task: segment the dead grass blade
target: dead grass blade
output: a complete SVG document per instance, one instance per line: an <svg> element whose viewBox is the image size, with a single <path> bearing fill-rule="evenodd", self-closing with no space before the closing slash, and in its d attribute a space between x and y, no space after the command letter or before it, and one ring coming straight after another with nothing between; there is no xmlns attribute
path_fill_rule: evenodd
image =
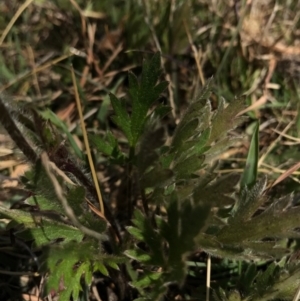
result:
<svg viewBox="0 0 300 301"><path fill-rule="evenodd" d="M287 170L280 176L277 179L272 185L271 187L273 187L279 183L281 182L288 177L294 172L300 168L300 162L297 163Z"/></svg>
<svg viewBox="0 0 300 301"><path fill-rule="evenodd" d="M6 27L2 34L0 38L0 47L3 43L3 42L11 29L16 21L22 13L33 1L34 0L27 0L26 2L21 5L15 14Z"/></svg>
<svg viewBox="0 0 300 301"><path fill-rule="evenodd" d="M75 91L75 97L79 114L81 126L82 131L87 154L92 176L97 194L101 212L104 216L104 206L102 197L94 165L91 154L91 150L90 149L86 130L84 122L83 114L78 92L75 74L73 67L71 67L71 69L72 79Z"/></svg>

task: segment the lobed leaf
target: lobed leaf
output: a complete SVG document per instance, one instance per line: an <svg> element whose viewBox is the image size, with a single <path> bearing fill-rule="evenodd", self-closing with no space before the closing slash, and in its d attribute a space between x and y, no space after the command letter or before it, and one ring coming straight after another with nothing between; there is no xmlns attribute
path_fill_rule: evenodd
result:
<svg viewBox="0 0 300 301"><path fill-rule="evenodd" d="M114 111L116 115L112 116L112 120L116 123L124 133L128 140L131 146L133 140L130 126L131 122L128 114L126 108L125 101L121 99L119 100L115 95L111 94L110 93L110 98Z"/></svg>
<svg viewBox="0 0 300 301"><path fill-rule="evenodd" d="M211 126L212 128L209 143L211 143L216 140L221 138L231 130L233 130L235 126L239 123L241 119L235 116L244 108L245 98L237 98L229 103L229 104L225 109L225 103L224 99L220 99L219 105L217 110L213 118Z"/></svg>
<svg viewBox="0 0 300 301"><path fill-rule="evenodd" d="M80 242L83 238L83 234L76 228L71 225L61 222L57 216L57 220L51 219L40 214L36 214L32 212L26 212L21 210L15 209L8 209L4 207L0 206L0 214L9 218L20 224L23 224L27 230L16 235L25 239L35 239L35 246L42 246L50 243L58 239L63 239L63 242L66 243L73 240Z"/></svg>
<svg viewBox="0 0 300 301"><path fill-rule="evenodd" d="M174 173L176 174L176 178L178 179L182 179L190 177L191 175L203 167L204 159L205 161L205 157L204 155L200 155L200 156L196 154L189 157L180 162L176 163L176 164L173 168Z"/></svg>

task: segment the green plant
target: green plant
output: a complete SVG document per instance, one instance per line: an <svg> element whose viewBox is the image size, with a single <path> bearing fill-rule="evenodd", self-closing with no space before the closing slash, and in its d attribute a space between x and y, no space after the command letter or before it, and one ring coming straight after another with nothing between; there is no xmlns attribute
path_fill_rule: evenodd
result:
<svg viewBox="0 0 300 301"><path fill-rule="evenodd" d="M210 103L211 81L202 89L197 98L190 103L170 139L164 139L166 133L162 130L161 121L170 109L156 102L167 86L166 82L159 82L160 70L160 56L157 52L151 60L145 61L140 79L129 72L128 99L120 99L111 93L110 97L115 116L111 118L123 133L127 143L125 145L109 131L104 137L91 133L90 140L98 152L106 158L107 165L125 166L128 185L138 190L135 196L123 197L126 210L126 218L121 221L117 214L119 208L113 209L109 202L105 202L105 217L96 207L97 195L88 175L82 172L83 168L63 141L61 136L50 122L44 119L45 115L33 108L24 108L21 113L10 106L2 95L0 99L1 122L26 157L33 163L32 168L23 178L24 188L31 193L17 210L0 206L1 215L12 219L7 228L14 229L16 222L23 225L13 234L20 239L33 242L32 249L42 249L42 265L40 272L49 273L46 283L46 292L54 289L60 296L60 300L78 299L83 283L90 284L93 273L98 271L107 276L115 273L131 282L131 286L125 285L124 299L136 293L138 300L161 300L166 296L171 296L171 286L175 284L182 288L190 271L189 258L199 250L216 258L224 258L246 262L253 261L252 265L244 265L245 273L240 273L232 289L232 284L226 283L227 287L215 285L214 300L267 300L292 297L298 285L299 267L284 263L284 258L294 250L284 240L299 237L297 230L300 208L293 205L293 195L269 201L266 188L267 178L257 180L258 142L258 123L255 129L243 177L233 174L218 177L215 162L218 156L238 140L230 132L245 119L237 114L244 108L244 98L236 98L228 104L221 98L217 108L213 111ZM273 261L263 273L255 264L258 260ZM128 232L122 233L124 226ZM240 189L236 188L240 180ZM277 264L276 259L283 259Z"/></svg>

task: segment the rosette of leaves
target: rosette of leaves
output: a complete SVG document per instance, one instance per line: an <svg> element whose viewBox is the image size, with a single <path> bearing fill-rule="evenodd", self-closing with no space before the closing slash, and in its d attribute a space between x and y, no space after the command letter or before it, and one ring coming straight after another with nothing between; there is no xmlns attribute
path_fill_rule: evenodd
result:
<svg viewBox="0 0 300 301"><path fill-rule="evenodd" d="M129 74L129 99L120 99L111 94L110 98L114 112L113 121L123 132L128 144L128 152L124 151L118 139L109 130L105 137L91 134L90 139L98 151L107 156L110 163L126 165L130 171L129 180L136 179L142 206L134 211L132 224L126 228L131 235L131 241L127 241L125 254L139 264L141 273L131 267L129 260L126 265L134 287L138 290L141 300L159 300L167 291L170 284L183 284L188 271L187 258L191 253L200 250L217 257L244 260L271 260L283 257L291 252L281 241L287 238L297 238L299 208L293 205L293 195L269 201L266 190L267 179L257 180L258 142L258 124L255 129L239 191L237 187L240 177L234 174L219 177L214 171L216 167L215 160L239 139L231 134L233 129L244 120L238 113L244 108L244 98L238 98L227 103L221 97L217 108L213 110L210 102L211 82L206 85L195 100L191 102L171 137L165 140L166 134L161 129L159 120L169 112L169 108L155 103L167 85L166 81L159 83L160 69L160 54L155 54L152 59L144 63L140 80L133 74ZM80 279L90 280L93 271L100 270L103 274L107 274L106 264L116 268L117 257L108 257L101 248L100 237L105 237L106 221L95 218L86 208L85 198L95 198L95 191L89 179L71 156L52 126L40 118L40 114L32 110L32 118L27 118L25 122L18 120L34 139L28 143L9 114L0 120L12 136L19 140L17 144L34 166L23 181L32 195L21 209L8 210L0 207L1 214L23 224L25 230L17 234L24 239L34 239L36 247L49 247L50 255L43 266L50 271L50 289L58 285L64 272L67 280L76 279L74 286L64 288L61 294L78 296L80 288ZM287 283L298 273L296 268L285 279L283 274L259 288L255 286L259 273L253 278L251 290L257 290L258 294L245 290L245 298L269 294L273 287L279 287L282 279ZM44 150L48 154L49 160L55 164L63 174L56 170L45 172L45 166L40 164L40 153ZM78 218L76 223L70 218L61 198L49 188L59 187L66 202ZM220 289L219 300L232 300L240 293L224 294ZM118 222L114 216L107 215L111 226ZM82 226L99 234L88 236ZM62 272L56 277L53 272L59 266ZM32 145L39 145L40 151L34 151ZM63 261L62 255L71 257L69 261ZM0 101L0 109L8 110ZM118 251L124 247L120 244ZM65 181L67 177L72 183ZM76 244L81 245L75 249Z"/></svg>
<svg viewBox="0 0 300 301"><path fill-rule="evenodd" d="M283 246L281 239L289 237L293 238L299 236L295 230L300 209L292 206L292 195L270 202L265 192L267 182L265 178L257 181L258 141L258 124L256 128L252 140L246 167L240 185L240 193L236 190L240 177L235 174L219 177L214 173L213 164L218 155L224 152L240 138L233 137L230 132L245 119L237 114L244 109L244 98L233 99L227 106L223 99L219 99L219 105L216 110L212 110L209 99L211 88L210 81L196 99L191 103L174 132L170 145L159 144L149 152L145 151L152 135L159 135L154 126L147 133L147 139L140 139L138 162L149 163L138 166L141 178L140 184L144 194L144 209L149 204L155 204L159 214L152 216L136 211L133 220L134 225L127 228L131 235L139 242L136 247L126 251L126 255L140 263L145 271L140 275L133 275L133 285L140 291L142 299L157 300L167 291L167 283L183 283L187 272L186 257L199 248L207 253L218 257L242 260L252 260L281 258L291 252ZM153 115L146 121L151 124ZM151 153L151 163L148 157Z"/></svg>

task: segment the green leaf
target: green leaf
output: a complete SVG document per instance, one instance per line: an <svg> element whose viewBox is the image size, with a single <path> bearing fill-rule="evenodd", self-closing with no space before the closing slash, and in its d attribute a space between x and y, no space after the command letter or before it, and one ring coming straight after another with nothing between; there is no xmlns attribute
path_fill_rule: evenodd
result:
<svg viewBox="0 0 300 301"><path fill-rule="evenodd" d="M122 262L121 258L103 254L102 253L97 241L88 241L77 243L74 241L64 245L52 245L44 250L43 257L43 264L42 269L49 274L46 283L46 287L45 294L48 294L51 289L59 293L59 301L69 301L71 295L75 301L77 299L80 291L82 290L81 283L83 276L88 284L89 284L95 271L99 271L104 275L109 275L105 265L108 265L114 268L118 268L117 263Z"/></svg>
<svg viewBox="0 0 300 301"><path fill-rule="evenodd" d="M276 274L277 276L279 271L279 267L276 263L272 262L268 267L266 271L262 272L259 273L255 279L257 284L256 287L258 295L262 295L266 292L267 288L271 287L275 282L276 278Z"/></svg>
<svg viewBox="0 0 300 301"><path fill-rule="evenodd" d="M83 225L90 229L91 229L99 233L102 233L106 231L107 227L107 222L103 219L99 217L95 217L91 212L85 212L80 218L79 220L81 223Z"/></svg>
<svg viewBox="0 0 300 301"><path fill-rule="evenodd" d="M133 138L131 146L135 146L139 138L142 134L146 121L147 113L153 103L160 95L166 87L167 87L168 83L164 82L157 84L161 70L160 54L156 53L150 61L144 61L140 84L137 79L133 74L129 73L129 92L132 102L131 129L132 136Z"/></svg>
<svg viewBox="0 0 300 301"><path fill-rule="evenodd" d="M38 206L40 210L44 211L45 210L53 210L57 212L63 212L63 207L60 202L53 202L41 195L34 195L36 196L32 196L27 199L26 198L26 203L33 206L37 205Z"/></svg>
<svg viewBox="0 0 300 301"><path fill-rule="evenodd" d="M102 262L98 262L98 261L94 263L93 269L94 271L98 271L104 275L105 276L109 276L109 273L107 269L103 263ZM91 281L87 281L87 283L91 283Z"/></svg>
<svg viewBox="0 0 300 301"><path fill-rule="evenodd" d="M137 280L132 282L131 284L135 287L142 288L146 288L152 285L158 281L162 276L162 273L157 272L153 272L145 271L140 279Z"/></svg>
<svg viewBox="0 0 300 301"><path fill-rule="evenodd" d="M160 53L156 53L152 58L152 59L143 63L142 73L140 82L133 73L129 73L128 77L129 81L129 94L132 106L132 112L130 118L126 109L126 105L124 100L120 100L112 94L110 94L111 102L116 115L112 117L113 121L121 128L128 140L130 147L135 148L136 144L143 133L148 116L148 112L151 108L155 100L157 100L160 95L169 83L163 82L157 84L161 71Z"/></svg>
<svg viewBox="0 0 300 301"><path fill-rule="evenodd" d="M257 275L257 267L254 263L250 263L252 264L249 264L246 270L241 273L239 281L241 286L242 286L243 291L247 294L251 294L251 289Z"/></svg>
<svg viewBox="0 0 300 301"><path fill-rule="evenodd" d="M293 229L297 227L299 218L300 208L291 208L276 214L272 214L271 210L265 211L258 215L247 221L243 220L242 222L233 223L229 226L224 227L217 236L217 239L222 243L228 243L228 244L240 242L244 240L250 240L254 241L269 237L283 237L287 238L291 237L295 237L296 233L293 233Z"/></svg>
<svg viewBox="0 0 300 301"><path fill-rule="evenodd" d="M114 147L110 144L106 142L103 138L98 135L94 135L90 134L89 137L89 139L92 144L92 145L96 147L97 151L101 152L106 155L110 156L112 153L114 149Z"/></svg>
<svg viewBox="0 0 300 301"><path fill-rule="evenodd" d="M228 221L231 223L238 223L241 221L249 220L253 215L265 201L265 198L263 197L263 193L266 187L267 179L263 178L254 185L249 191L246 185L240 195L233 209L232 210L232 214L233 218Z"/></svg>
<svg viewBox="0 0 300 301"><path fill-rule="evenodd" d="M197 154L197 155L201 155L208 151L212 147L206 145L209 139L210 135L210 128L205 129L200 135L198 135L192 139L194 140L185 141L179 148L177 148L178 153L182 155L183 156L189 156Z"/></svg>
<svg viewBox="0 0 300 301"><path fill-rule="evenodd" d="M83 274L92 274L92 267L87 257L89 252L89 247L85 244L76 244L72 242L63 247L59 246L53 246L48 249L46 260L44 264L44 269L50 273L46 283L46 294L50 293L50 289L59 292L60 300L65 301L69 300L71 294L75 300L78 298L79 292L81 289L80 280Z"/></svg>
<svg viewBox="0 0 300 301"><path fill-rule="evenodd" d="M28 201L34 205L39 205L43 207L54 208L58 208L58 212L63 212L61 203L58 199L56 194L53 188L53 186L43 166L38 162L31 170L25 173L25 175L27 182L27 187L33 191L38 199L30 199ZM57 179L61 184L62 179L59 177ZM41 204L34 202L41 200Z"/></svg>
<svg viewBox="0 0 300 301"><path fill-rule="evenodd" d="M169 205L167 209L167 214L168 218L167 222L161 221L161 233L168 243L169 247L168 265L170 270L169 281L175 281L182 282L186 273L186 268L185 257L196 248L196 238L200 233L205 224L210 212L210 206L193 206L188 202L180 202L175 194L173 194Z"/></svg>
<svg viewBox="0 0 300 301"><path fill-rule="evenodd" d="M200 156L196 154L197 155L193 155L182 161L177 163L174 167L173 170L176 175L176 176L178 179L182 179L186 178L190 176L195 172L202 168L205 158L205 156L201 155Z"/></svg>
<svg viewBox="0 0 300 301"><path fill-rule="evenodd" d="M155 230L149 219L144 216L143 215L139 210L135 210L134 215L133 223L135 224L138 229L139 234L137 235L141 234L141 240L145 242L148 246L153 257L152 260L158 264L156 265L163 265L164 263L163 250L163 240L160 234L157 232ZM132 233L136 234L137 232L132 231L132 227L128 227L127 229Z"/></svg>
<svg viewBox="0 0 300 301"><path fill-rule="evenodd" d="M243 119L236 116L245 106L245 102L244 98L239 98L235 99L229 103L229 104L225 109L225 101L221 97L218 108L214 116L212 121L211 128L212 128L210 137L209 144L213 142L218 139L222 138L229 130L233 130L238 123Z"/></svg>
<svg viewBox="0 0 300 301"><path fill-rule="evenodd" d="M79 242L83 239L83 234L76 228L68 224L56 220L41 216L41 215L32 213L28 213L24 211L15 209L8 209L4 207L0 207L0 214L5 216L25 226L26 230L16 235L25 239L34 239L35 246L40 246L48 244L58 239L63 239L64 243L71 242L69 241L75 240Z"/></svg>
<svg viewBox="0 0 300 301"><path fill-rule="evenodd" d="M147 173L143 175L140 185L145 188L154 187L164 187L172 183L173 177L173 172L170 170L166 169L162 169L158 166L157 166Z"/></svg>
<svg viewBox="0 0 300 301"><path fill-rule="evenodd" d="M121 99L118 99L115 95L111 94L110 93L110 98L114 111L116 115L112 116L112 120L116 123L124 133L128 140L131 145L132 143L132 135L130 126L131 122L128 114L126 108L125 100Z"/></svg>
<svg viewBox="0 0 300 301"><path fill-rule="evenodd" d="M131 249L133 250L128 250L123 253L128 257L143 263L147 263L154 264L156 263L153 263L152 256L149 254L139 249Z"/></svg>
<svg viewBox="0 0 300 301"><path fill-rule="evenodd" d="M235 145L241 139L238 137L230 137L230 136L222 139L217 142L208 149L206 150L205 155L205 163L210 163L214 160L221 154L225 152L229 147Z"/></svg>
<svg viewBox="0 0 300 301"><path fill-rule="evenodd" d="M249 188L253 186L255 184L257 176L258 161L259 141L259 123L260 122L256 121L254 130L247 158L246 165L246 166L243 173L241 181L241 190L245 185Z"/></svg>
<svg viewBox="0 0 300 301"><path fill-rule="evenodd" d="M31 229L30 233L33 239L35 240L34 243L36 246L40 246L48 244L58 239L64 239L64 243L68 243L66 242L77 240L75 241L81 242L83 238L83 234L77 229L68 225L67 225L60 223L55 223L52 221L43 221L42 225L40 227Z"/></svg>
<svg viewBox="0 0 300 301"><path fill-rule="evenodd" d="M49 120L55 125L59 128L66 134L71 145L74 151L78 157L82 159L83 157L83 155L77 144L74 139L72 135L69 131L67 127L64 122L59 119L58 116L49 109L45 109L47 110L40 111L39 113L44 119Z"/></svg>
<svg viewBox="0 0 300 301"><path fill-rule="evenodd" d="M228 175L221 177L209 185L200 184L194 188L193 194L193 198L196 203L208 204L213 207L222 207L227 206L233 203L234 199L228 195L233 193L238 182L241 177L237 174L232 173Z"/></svg>
<svg viewBox="0 0 300 301"><path fill-rule="evenodd" d="M206 100L203 105L203 100L201 99L196 101L195 101L190 104L187 110L183 116L179 124L178 125L179 128L183 126L188 122L196 118L199 118L201 127L200 126L199 130L207 129L210 125L211 113L211 106L210 101Z"/></svg>
<svg viewBox="0 0 300 301"><path fill-rule="evenodd" d="M74 186L68 189L67 200L69 205L73 210L76 216L77 215L78 216L82 214L83 209L82 208L83 203L84 205L85 199L85 191L84 187L80 186Z"/></svg>
<svg viewBox="0 0 300 301"><path fill-rule="evenodd" d="M195 133L196 128L198 127L199 121L198 119L192 119L181 127L175 132L172 143L172 146L176 149L182 145L187 140L192 137Z"/></svg>
<svg viewBox="0 0 300 301"><path fill-rule="evenodd" d="M135 227L129 226L126 228L129 233L136 239L142 241L143 239L143 235L142 231Z"/></svg>

